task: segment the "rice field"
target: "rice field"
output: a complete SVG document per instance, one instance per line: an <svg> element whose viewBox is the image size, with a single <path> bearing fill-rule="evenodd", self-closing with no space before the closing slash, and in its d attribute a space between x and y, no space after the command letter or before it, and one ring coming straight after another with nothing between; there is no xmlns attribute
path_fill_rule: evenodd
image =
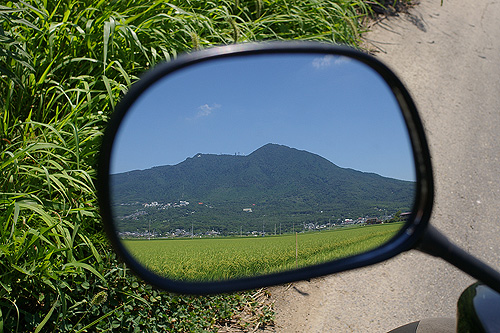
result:
<svg viewBox="0 0 500 333"><path fill-rule="evenodd" d="M261 237L181 239L124 240L125 247L146 267L158 274L175 280L192 281L214 281L253 276L284 271L326 262L351 256L373 249L385 243L399 231L402 226L401 223L346 228L328 231Z"/></svg>

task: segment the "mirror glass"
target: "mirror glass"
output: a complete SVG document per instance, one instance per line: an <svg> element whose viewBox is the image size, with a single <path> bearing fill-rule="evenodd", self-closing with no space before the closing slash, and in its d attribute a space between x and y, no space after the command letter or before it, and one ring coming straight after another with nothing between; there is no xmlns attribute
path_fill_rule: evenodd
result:
<svg viewBox="0 0 500 333"><path fill-rule="evenodd" d="M147 268L167 278L185 281L218 281L285 271L348 257L371 250L384 244L400 231L413 206L416 190L414 162L408 133L396 97L379 74L362 62L342 56L310 54L243 56L206 61L177 71L156 82L131 106L116 135L111 157L110 180L112 212L117 235L131 254Z"/></svg>

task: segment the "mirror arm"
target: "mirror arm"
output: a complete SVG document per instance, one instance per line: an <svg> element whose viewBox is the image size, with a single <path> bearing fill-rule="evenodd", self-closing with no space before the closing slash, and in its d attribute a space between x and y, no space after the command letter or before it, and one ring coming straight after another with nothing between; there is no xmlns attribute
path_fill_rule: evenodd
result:
<svg viewBox="0 0 500 333"><path fill-rule="evenodd" d="M416 249L427 254L441 258L478 280L487 285L491 288L500 293L500 273L488 265L471 255L448 240L444 235L431 225L429 224L416 248Z"/></svg>

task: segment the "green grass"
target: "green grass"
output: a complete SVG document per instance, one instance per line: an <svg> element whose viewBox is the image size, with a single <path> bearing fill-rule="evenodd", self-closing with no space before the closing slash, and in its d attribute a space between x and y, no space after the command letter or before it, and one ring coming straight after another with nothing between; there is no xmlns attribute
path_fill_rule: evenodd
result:
<svg viewBox="0 0 500 333"><path fill-rule="evenodd" d="M28 0L23 2L3 2L0 6L0 332L81 331L139 330L180 331L215 330L237 313L245 294L224 295L216 300L205 298L185 298L155 291L128 274L126 269L112 255L103 235L94 186L96 161L102 134L110 114L119 100L141 73L162 61L174 58L180 53L216 45L259 40L295 39L356 44L363 29L360 23L369 10L363 1L338 0L297 1L174 1L170 2L138 0L112 1L66 0ZM197 313L212 320L203 320Z"/></svg>
<svg viewBox="0 0 500 333"><path fill-rule="evenodd" d="M182 239L137 240L124 240L125 246L136 259L150 269L160 275L175 279L187 281L214 281L233 278L253 276L284 271L326 262L355 255L375 248L383 244L396 234L401 229L401 223L348 228L320 232L302 233L291 235L261 237Z"/></svg>

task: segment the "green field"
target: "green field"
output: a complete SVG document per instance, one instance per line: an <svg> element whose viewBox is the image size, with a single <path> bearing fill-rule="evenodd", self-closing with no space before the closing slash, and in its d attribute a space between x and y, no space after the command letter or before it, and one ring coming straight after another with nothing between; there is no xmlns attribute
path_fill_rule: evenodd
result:
<svg viewBox="0 0 500 333"><path fill-rule="evenodd" d="M400 230L402 223L345 228L328 231L261 237L182 239L130 240L124 240L125 247L141 262L148 268L163 276L177 280L192 281L212 281L259 275L313 265L351 256L376 248L386 242Z"/></svg>

